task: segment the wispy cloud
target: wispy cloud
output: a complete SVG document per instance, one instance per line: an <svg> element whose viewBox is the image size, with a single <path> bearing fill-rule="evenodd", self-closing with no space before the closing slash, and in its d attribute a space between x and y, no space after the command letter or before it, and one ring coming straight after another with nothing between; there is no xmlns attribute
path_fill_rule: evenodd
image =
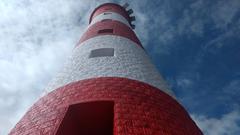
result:
<svg viewBox="0 0 240 135"><path fill-rule="evenodd" d="M204 116L202 116L192 115L192 117L204 133L204 135L238 135L240 132L240 119L239 114L240 116L240 111L237 109L233 111L224 115L220 118L211 118Z"/></svg>
<svg viewBox="0 0 240 135"><path fill-rule="evenodd" d="M238 13L239 15L240 9L240 1L238 0L230 0L232 1L224 0L220 0L215 3L215 6L212 7L211 12L211 16L213 20L216 25L214 25L218 28L228 28L228 25L233 22L234 16L235 18Z"/></svg>
<svg viewBox="0 0 240 135"><path fill-rule="evenodd" d="M177 86L179 89L188 91L188 90L193 88L196 84L199 81L200 77L199 73L195 71L185 71L180 73L174 78L176 79L172 80L172 84L173 82L176 88Z"/></svg>
<svg viewBox="0 0 240 135"><path fill-rule="evenodd" d="M229 84L224 87L223 90L228 93L236 94L238 91L240 87L240 79L235 79L237 80L232 80Z"/></svg>
<svg viewBox="0 0 240 135"><path fill-rule="evenodd" d="M226 83L221 90L223 94L221 95L223 96L219 97L219 99L224 101L227 102L233 101L236 104L238 104L240 101L238 93L239 93L240 87L240 79L238 78L236 79L234 79Z"/></svg>

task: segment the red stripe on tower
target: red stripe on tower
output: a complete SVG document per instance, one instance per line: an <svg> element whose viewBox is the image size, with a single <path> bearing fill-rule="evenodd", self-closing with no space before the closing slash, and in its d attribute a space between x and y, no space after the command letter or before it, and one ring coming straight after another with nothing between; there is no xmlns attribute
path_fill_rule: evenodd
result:
<svg viewBox="0 0 240 135"><path fill-rule="evenodd" d="M130 18L126 10L121 6L117 4L111 3L107 3L105 4L104 4L96 8L92 13L89 20L89 24L90 24L93 18L102 13L107 12L114 12L119 14L126 18L130 23Z"/></svg>
<svg viewBox="0 0 240 135"><path fill-rule="evenodd" d="M85 41L96 36L105 35L112 35L121 36L129 39L136 43L138 45L142 47L142 46L139 40L135 34L132 30L131 28L130 28L126 25L118 21L112 20L104 20L99 22L98 22L94 24L90 27L88 29L83 35L80 40L79 44L80 44Z"/></svg>
<svg viewBox="0 0 240 135"><path fill-rule="evenodd" d="M96 79L92 79L80 81L69 84L54 91L39 100L22 119L22 123L19 123L11 133L18 132L22 127L20 126L29 124L30 120L39 120L36 122L32 121L28 128L38 127L38 131L43 131L43 134L72 135L78 135L82 134L87 135L128 135L132 134L139 135L202 135L202 133L191 119L183 107L174 99L160 90L144 83L123 78L100 78ZM39 132L31 130L33 134ZM102 128L105 131L101 131Z"/></svg>

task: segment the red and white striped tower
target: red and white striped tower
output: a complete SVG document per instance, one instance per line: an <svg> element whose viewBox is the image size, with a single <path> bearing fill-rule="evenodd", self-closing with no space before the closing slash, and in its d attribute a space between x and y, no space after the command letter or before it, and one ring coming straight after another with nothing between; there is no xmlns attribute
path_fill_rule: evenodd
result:
<svg viewBox="0 0 240 135"><path fill-rule="evenodd" d="M202 135L202 133L182 106L176 100L159 73L150 60L133 30L134 26L132 23L136 18L130 14L134 11L126 9L128 5L122 6L111 3L106 3L96 8L91 15L88 28L81 38L77 46L75 47L71 56L63 69L50 84L46 89L48 93L34 104L10 133L12 135L41 135L116 135Z"/></svg>

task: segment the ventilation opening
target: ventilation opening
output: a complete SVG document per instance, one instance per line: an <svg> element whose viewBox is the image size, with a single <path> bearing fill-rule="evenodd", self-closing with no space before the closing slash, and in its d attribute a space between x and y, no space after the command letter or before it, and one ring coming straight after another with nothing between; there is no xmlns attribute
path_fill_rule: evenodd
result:
<svg viewBox="0 0 240 135"><path fill-rule="evenodd" d="M113 135L113 125L114 109L113 111L114 106L114 102L110 101L99 101L100 102L79 103L81 104L72 105L69 107L67 112L58 130L56 135Z"/></svg>
<svg viewBox="0 0 240 135"><path fill-rule="evenodd" d="M108 15L113 13L107 12L102 13L105 15Z"/></svg>
<svg viewBox="0 0 240 135"><path fill-rule="evenodd" d="M99 34L106 33L113 33L113 29L103 29L98 31Z"/></svg>
<svg viewBox="0 0 240 135"><path fill-rule="evenodd" d="M91 51L89 58L100 57L114 56L114 48L99 48L101 49L96 49Z"/></svg>
<svg viewBox="0 0 240 135"><path fill-rule="evenodd" d="M101 21L101 22L112 21L112 19L104 19L102 20Z"/></svg>

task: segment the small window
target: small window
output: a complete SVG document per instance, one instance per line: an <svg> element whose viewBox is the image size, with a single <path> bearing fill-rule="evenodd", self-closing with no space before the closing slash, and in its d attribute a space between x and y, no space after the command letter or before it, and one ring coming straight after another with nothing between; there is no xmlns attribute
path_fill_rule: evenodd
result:
<svg viewBox="0 0 240 135"><path fill-rule="evenodd" d="M104 15L108 15L113 13L107 12L105 12Z"/></svg>
<svg viewBox="0 0 240 135"><path fill-rule="evenodd" d="M113 33L113 29L103 29L98 31L99 34L106 33Z"/></svg>
<svg viewBox="0 0 240 135"><path fill-rule="evenodd" d="M101 21L101 22L112 21L111 19L104 19L102 20Z"/></svg>
<svg viewBox="0 0 240 135"><path fill-rule="evenodd" d="M114 48L102 48L100 49L96 49L91 51L89 58L100 57L114 56Z"/></svg>

